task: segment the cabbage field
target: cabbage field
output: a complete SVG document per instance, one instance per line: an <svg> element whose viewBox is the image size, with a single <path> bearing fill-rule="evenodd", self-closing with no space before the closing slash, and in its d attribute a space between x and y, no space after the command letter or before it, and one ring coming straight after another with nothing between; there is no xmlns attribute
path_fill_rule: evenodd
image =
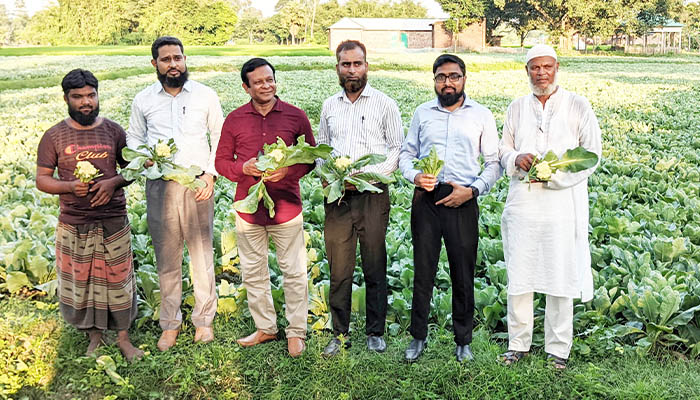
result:
<svg viewBox="0 0 700 400"><path fill-rule="evenodd" d="M588 57L562 58L558 84L589 99L599 119L603 137L603 160L589 181L590 201L590 237L596 297L589 303L575 303L575 339L572 358L627 354L697 359L700 355L700 112L700 58L690 56L671 58ZM36 147L43 131L67 116L60 86L34 87L0 90L0 303L18 296L49 299L55 291L53 235L58 213L58 198L39 192L34 186ZM143 72L148 56L32 56L28 57L0 57L0 83L53 79L57 84L63 74L75 66L102 72L125 70L124 77L100 80L101 114L127 127L133 95L155 80L155 74ZM480 197L480 238L475 287L477 323L492 341L505 338L506 274L500 235L500 219L507 193L507 183L503 177L490 194ZM387 235L389 288L388 335L401 338L410 322L413 268L409 223L413 186L396 174L398 182L391 187L392 211ZM232 184L222 178L216 183L215 245L220 318L250 319L238 269ZM509 102L529 91L520 57L512 55L465 55L468 70L465 90L469 96L492 110L500 127ZM316 130L323 100L338 90L333 57L275 57L279 97L305 110ZM311 175L302 181L310 295L309 330L321 331L331 326L328 304L329 272L323 243L323 194L317 177ZM370 83L397 100L406 129L415 108L433 96L430 66L435 53L412 56L384 55L370 58ZM140 299L138 329L156 327L160 299L154 255L147 229L143 181L128 186L127 194ZM241 86L238 68L246 57L191 56L187 61L194 68L191 77L217 90L225 115L248 100ZM451 293L447 257L442 251L431 310L431 322L438 328L451 326ZM271 252L273 297L283 320L281 275ZM352 308L361 321L364 310L364 286L357 268ZM542 343L543 298L537 298L535 344ZM12 379L0 377L0 393L12 394ZM193 305L191 285L184 283L185 304ZM0 360L0 371L17 365Z"/></svg>

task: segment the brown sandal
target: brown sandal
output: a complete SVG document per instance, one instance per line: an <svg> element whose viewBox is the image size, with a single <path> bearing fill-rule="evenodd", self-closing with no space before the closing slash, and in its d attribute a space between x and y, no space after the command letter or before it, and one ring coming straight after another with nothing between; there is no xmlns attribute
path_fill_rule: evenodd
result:
<svg viewBox="0 0 700 400"><path fill-rule="evenodd" d="M514 351L510 351L510 350L500 355L501 359L501 361L503 364L508 366L513 364L519 361L528 354L528 352Z"/></svg>
<svg viewBox="0 0 700 400"><path fill-rule="evenodd" d="M556 370L565 370L567 367L566 362L567 364L567 359L562 358L548 353L547 355L547 359Z"/></svg>

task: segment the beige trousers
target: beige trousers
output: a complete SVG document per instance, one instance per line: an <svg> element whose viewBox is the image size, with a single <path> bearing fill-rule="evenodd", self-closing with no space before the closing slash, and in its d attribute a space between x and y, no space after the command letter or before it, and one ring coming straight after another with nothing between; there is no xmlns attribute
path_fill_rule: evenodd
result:
<svg viewBox="0 0 700 400"><path fill-rule="evenodd" d="M263 226L248 223L237 215L236 228L243 283L247 291L248 306L257 329L269 334L276 334L278 330L275 309L271 292L268 262L268 240L272 239L275 245L279 267L283 274L283 286L285 297L287 322L286 337L306 338L308 309L307 258L303 235L303 219L301 214L284 224Z"/></svg>
<svg viewBox="0 0 700 400"><path fill-rule="evenodd" d="M573 338L573 298L559 297L547 295L546 300L544 328L545 334L545 352L568 360ZM509 341L508 350L526 352L530 350L534 325L533 308L533 292L517 295L508 295L507 314Z"/></svg>
<svg viewBox="0 0 700 400"><path fill-rule="evenodd" d="M155 252L160 285L161 303L159 323L163 330L175 330L180 328L182 317L180 308L182 299L183 255L185 241L192 266L192 282L194 289L195 304L192 313L192 320L195 327L212 327L217 307L213 243L213 230L214 198L199 202L195 200L194 192L176 182L159 180L146 180L147 212L148 226Z"/></svg>

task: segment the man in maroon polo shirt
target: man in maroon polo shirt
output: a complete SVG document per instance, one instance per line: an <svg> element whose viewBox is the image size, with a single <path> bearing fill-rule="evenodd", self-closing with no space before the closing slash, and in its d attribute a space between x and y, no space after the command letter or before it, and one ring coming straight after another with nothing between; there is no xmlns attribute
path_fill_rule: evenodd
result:
<svg viewBox="0 0 700 400"><path fill-rule="evenodd" d="M236 227L243 283L247 291L249 309L256 326L255 333L236 341L242 346L247 347L277 339L276 313L271 293L268 263L268 238L272 239L275 244L279 266L283 274L287 319L289 324L286 330L289 354L293 357L301 355L305 348L308 309L307 262L303 234L302 205L299 186L299 179L314 169L314 164L297 164L274 171L265 177L267 191L275 203L275 216L270 219L267 209L260 204L255 214L237 213ZM247 196L249 188L260 180L263 173L256 167L257 157L264 144L275 143L280 136L288 146L296 143L298 136L304 135L307 143L316 146L309 120L304 111L281 100L276 96L275 69L269 62L261 58L252 58L241 67L242 86L251 98L250 102L231 112L225 120L217 151L215 165L218 173L237 184L235 200L242 200Z"/></svg>

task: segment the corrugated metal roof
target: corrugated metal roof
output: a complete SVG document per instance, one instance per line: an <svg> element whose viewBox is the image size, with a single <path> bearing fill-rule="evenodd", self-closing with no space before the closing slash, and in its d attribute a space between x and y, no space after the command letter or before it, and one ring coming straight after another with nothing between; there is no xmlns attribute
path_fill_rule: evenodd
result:
<svg viewBox="0 0 700 400"><path fill-rule="evenodd" d="M684 25L672 19L667 19L664 24L663 26L666 27L684 27Z"/></svg>
<svg viewBox="0 0 700 400"><path fill-rule="evenodd" d="M329 27L329 29L354 29L392 31L432 31L431 25L438 21L442 21L444 19L428 18L423 19L413 18L349 18L345 17Z"/></svg>

